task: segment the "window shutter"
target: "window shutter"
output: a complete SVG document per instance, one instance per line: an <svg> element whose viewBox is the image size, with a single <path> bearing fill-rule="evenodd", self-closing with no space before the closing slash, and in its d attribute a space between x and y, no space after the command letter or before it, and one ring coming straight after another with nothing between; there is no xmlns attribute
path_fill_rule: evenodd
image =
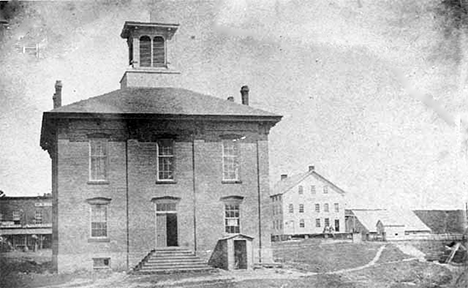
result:
<svg viewBox="0 0 468 288"><path fill-rule="evenodd" d="M165 55L164 38L160 37L155 37L153 41L153 66L157 67L158 66L163 66L165 63Z"/></svg>
<svg viewBox="0 0 468 288"><path fill-rule="evenodd" d="M151 41L150 37L146 36L142 36L140 39L140 66L143 67L150 67L151 65Z"/></svg>

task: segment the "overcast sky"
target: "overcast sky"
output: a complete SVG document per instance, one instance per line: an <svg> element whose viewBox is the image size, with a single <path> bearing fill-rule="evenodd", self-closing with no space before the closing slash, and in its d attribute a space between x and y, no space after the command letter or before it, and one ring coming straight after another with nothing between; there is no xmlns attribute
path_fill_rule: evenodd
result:
<svg viewBox="0 0 468 288"><path fill-rule="evenodd" d="M459 77L463 54L456 42L444 37L436 9L439 1L433 0L420 1L416 4L407 1L339 0L306 1L290 0L265 1L252 0L208 1L179 1L25 2L17 9L1 41L0 70L0 189L10 196L42 194L51 190L51 163L48 154L39 147L42 112L51 110L55 79L63 81L63 105L118 89L120 79L127 67L127 42L119 36L124 23L129 20L180 23L180 28L169 45L170 62L181 72L179 84L188 89L222 98L233 96L240 102L239 90L242 85L249 85L252 106L283 115L283 120L273 128L270 134L270 172L272 185L283 174L304 173L309 165L314 165L317 172L347 191L350 207L372 208L396 205L413 208L462 209L466 176L460 164L460 142L455 125L434 111L435 105L425 106L420 95L428 95L440 103L439 107L454 118L462 111L461 94L467 90ZM39 58L20 53L18 48L25 44L41 45Z"/></svg>

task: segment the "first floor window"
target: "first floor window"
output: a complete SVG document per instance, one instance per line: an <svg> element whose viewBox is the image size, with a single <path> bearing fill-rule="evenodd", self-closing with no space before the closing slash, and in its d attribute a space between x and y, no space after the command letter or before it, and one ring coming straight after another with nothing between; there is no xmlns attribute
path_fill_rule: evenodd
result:
<svg viewBox="0 0 468 288"><path fill-rule="evenodd" d="M107 139L90 139L90 147L89 151L90 151L89 159L90 171L89 176L91 181L107 181L107 166L108 160L107 162L108 152L107 143Z"/></svg>
<svg viewBox="0 0 468 288"><path fill-rule="evenodd" d="M239 204L235 203L226 203L225 206L225 232L228 233L240 233L240 209Z"/></svg>
<svg viewBox="0 0 468 288"><path fill-rule="evenodd" d="M304 228L305 227L305 223L304 219L300 219L299 226L300 228Z"/></svg>
<svg viewBox="0 0 468 288"><path fill-rule="evenodd" d="M304 204L299 204L299 213L304 213Z"/></svg>
<svg viewBox="0 0 468 288"><path fill-rule="evenodd" d="M293 204L289 204L289 213L294 213L294 208Z"/></svg>
<svg viewBox="0 0 468 288"><path fill-rule="evenodd" d="M329 218L325 218L324 221L324 223L325 227L329 227L330 225L330 223Z"/></svg>
<svg viewBox="0 0 468 288"><path fill-rule="evenodd" d="M42 224L42 211L40 210L36 210L35 213L35 224Z"/></svg>
<svg viewBox="0 0 468 288"><path fill-rule="evenodd" d="M91 237L107 237L107 205L103 204L93 204L95 205L91 205Z"/></svg>
<svg viewBox="0 0 468 288"><path fill-rule="evenodd" d="M162 181L169 181L174 180L174 156L173 141L169 139L167 140L162 140L158 141L157 152L157 160L158 162L157 167L158 171L157 176L157 180Z"/></svg>
<svg viewBox="0 0 468 288"><path fill-rule="evenodd" d="M321 227L321 222L319 218L317 218L315 222L316 223L316 227Z"/></svg>

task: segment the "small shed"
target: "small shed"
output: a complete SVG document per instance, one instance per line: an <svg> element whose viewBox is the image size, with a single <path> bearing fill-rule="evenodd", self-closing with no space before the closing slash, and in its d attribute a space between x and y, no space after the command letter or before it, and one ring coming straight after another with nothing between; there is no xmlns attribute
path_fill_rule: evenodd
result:
<svg viewBox="0 0 468 288"><path fill-rule="evenodd" d="M208 264L213 267L227 270L244 269L249 269L249 270L253 268L253 258L252 241L254 237L242 234L235 234L224 238L219 239L215 248L209 260Z"/></svg>
<svg viewBox="0 0 468 288"><path fill-rule="evenodd" d="M394 223L384 223L383 221L379 220L376 225L378 235L383 237L383 240L401 239L405 238L405 226L404 224Z"/></svg>

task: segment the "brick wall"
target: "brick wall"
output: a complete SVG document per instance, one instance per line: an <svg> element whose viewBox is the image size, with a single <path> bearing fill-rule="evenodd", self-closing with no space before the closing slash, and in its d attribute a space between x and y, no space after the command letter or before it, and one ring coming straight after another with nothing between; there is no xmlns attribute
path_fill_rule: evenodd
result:
<svg viewBox="0 0 468 288"><path fill-rule="evenodd" d="M58 216L56 220L58 246L54 252L59 272L81 269L92 269L92 258L99 257L111 258L111 268L119 270L131 269L149 252L156 247L156 223L155 205L151 200L158 197L169 196L179 198L177 218L179 246L193 250L207 260L219 239L226 235L224 231L224 204L220 199L226 196L244 196L241 206L241 233L254 237L253 245L257 261L262 257L262 261L271 261L270 240L270 220L268 170L268 144L266 135L256 123L226 123L206 124L173 121L136 123L137 131L127 132L127 123L123 121L80 121L69 121L58 134L57 186L57 202ZM106 185L89 184L89 150L88 135L99 132L109 136L109 180ZM241 183L229 184L222 183L222 150L220 134L235 133L244 135L245 139L240 142ZM167 184L156 183L156 136L165 133L175 134L175 183ZM90 241L90 205L85 201L96 197L102 197L111 199L108 205L108 240L101 242Z"/></svg>

